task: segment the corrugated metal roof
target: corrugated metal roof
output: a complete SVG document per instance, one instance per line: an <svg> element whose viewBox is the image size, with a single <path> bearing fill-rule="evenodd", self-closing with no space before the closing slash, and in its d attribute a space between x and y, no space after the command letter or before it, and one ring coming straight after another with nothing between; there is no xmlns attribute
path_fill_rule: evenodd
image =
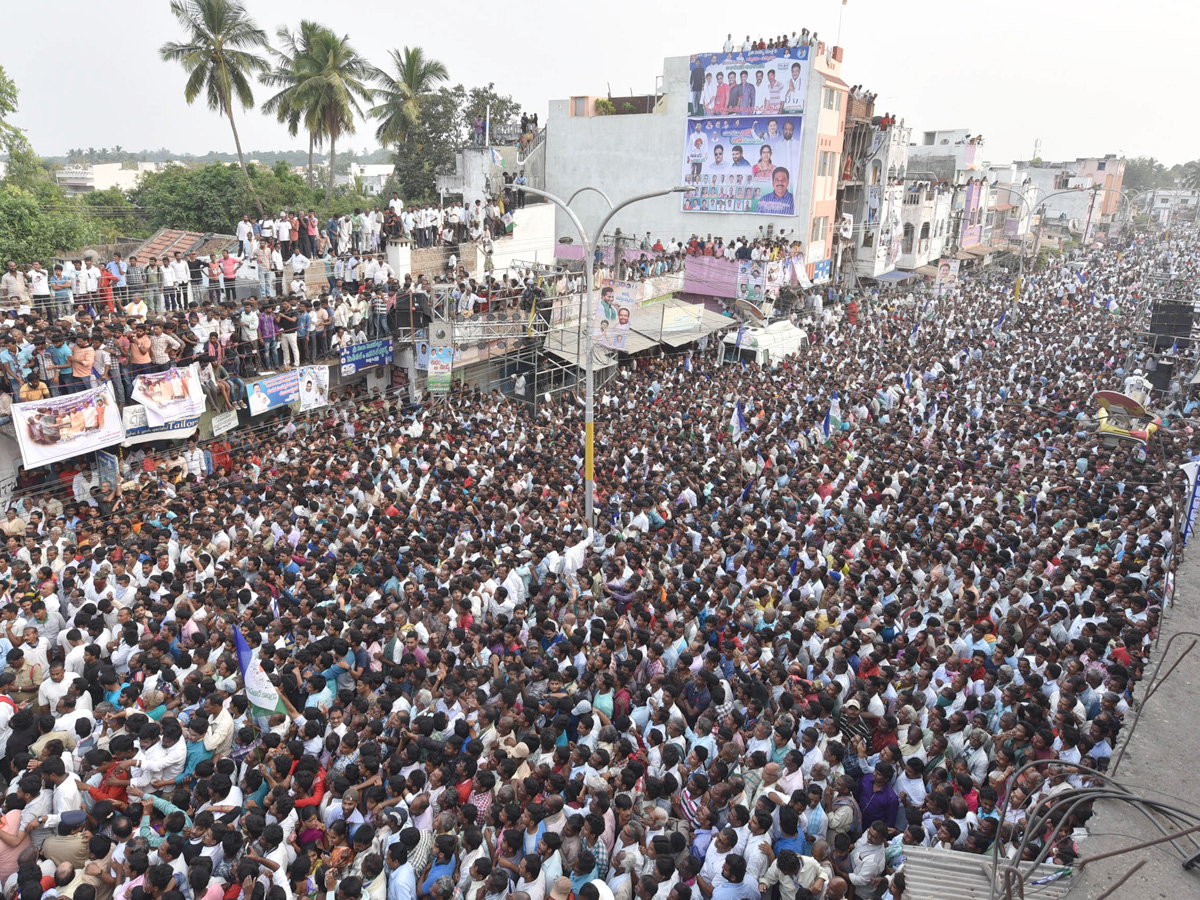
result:
<svg viewBox="0 0 1200 900"><path fill-rule="evenodd" d="M981 855L930 848L910 847L904 847L905 900L988 900L992 878L991 854ZM1067 894L1073 883L1074 870L1068 870L1070 874L1055 878L1065 868L1052 864L1044 864L1037 867L1032 877L1025 878L1025 897L1040 900L1057 900ZM1002 882L997 880L996 898L1003 898ZM1020 896L1014 881L1013 898ZM1034 883L1044 879L1054 879L1040 884ZM1027 870L1027 863L1021 870Z"/></svg>

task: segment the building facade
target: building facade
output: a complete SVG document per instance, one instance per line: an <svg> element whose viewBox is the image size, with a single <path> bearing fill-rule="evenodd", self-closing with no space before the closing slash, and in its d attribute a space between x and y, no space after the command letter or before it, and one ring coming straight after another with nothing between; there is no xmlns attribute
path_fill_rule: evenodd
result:
<svg viewBox="0 0 1200 900"><path fill-rule="evenodd" d="M640 236L649 231L655 238L687 240L692 234L728 238L784 237L801 245L809 278L817 282L830 278L837 213L837 189L849 86L841 79L842 49L818 43L809 45L804 63L790 63L802 67L802 112L777 116L782 121L799 118L799 136L791 126L767 140L781 168L785 160L794 197L789 214L766 214L742 209L749 203L736 193L746 185L736 183L712 202L723 207L720 211L699 200L701 190L717 192L711 184L686 185L686 150L696 124L695 105L701 94L692 84L694 57L666 58L661 85L643 106L616 114L602 114L596 98L583 96L551 101L545 128L546 188L565 201L586 187L599 188L616 204L632 196L686 186L693 194L673 194L643 201L617 214L609 227ZM582 191L571 204L590 236L610 209L604 197L594 191ZM560 239L580 240L570 219L559 210L555 230ZM740 54L704 54L720 58L721 69L743 70ZM736 126L743 119L770 119L774 114L744 116L732 113L721 117L723 126ZM762 80L759 97L768 96L767 78ZM699 155L716 150L700 141ZM722 164L729 164L734 151L725 149ZM738 164L751 170L739 147ZM763 152L760 142L754 142L753 152ZM771 88L780 79L770 76Z"/></svg>

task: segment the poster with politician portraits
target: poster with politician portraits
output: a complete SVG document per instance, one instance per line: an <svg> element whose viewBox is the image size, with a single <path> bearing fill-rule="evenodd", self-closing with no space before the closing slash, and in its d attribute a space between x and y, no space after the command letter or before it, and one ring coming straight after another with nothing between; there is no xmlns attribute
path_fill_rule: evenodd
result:
<svg viewBox="0 0 1200 900"><path fill-rule="evenodd" d="M770 114L803 114L809 75L809 46L742 52L694 54L690 58L689 87L689 114L695 116L710 116Z"/></svg>
<svg viewBox="0 0 1200 900"><path fill-rule="evenodd" d="M736 116L716 118L688 118L682 181L689 191L681 195L681 209L686 212L746 213L779 216L794 216L798 211L795 195L800 154L801 116Z"/></svg>

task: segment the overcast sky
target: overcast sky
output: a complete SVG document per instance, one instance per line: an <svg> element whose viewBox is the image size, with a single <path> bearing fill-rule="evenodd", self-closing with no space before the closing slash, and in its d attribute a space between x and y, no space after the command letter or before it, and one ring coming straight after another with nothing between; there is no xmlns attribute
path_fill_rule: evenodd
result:
<svg viewBox="0 0 1200 900"><path fill-rule="evenodd" d="M878 92L876 112L890 111L918 131L963 128L984 135L989 162L1029 158L1039 137L1045 160L1118 153L1156 156L1168 164L1200 157L1200 119L1185 108L1195 65L1195 28L1200 19L1190 6L1151 0L1130 3L1113 0L1005 0L985 5L941 0L848 0L841 29L845 80ZM840 0L807 0L805 4L734 5L724 0L612 0L594 6L542 0L397 4L248 0L249 10L269 36L306 16L346 32L365 56L382 65L390 48L417 44L447 64L452 81L471 86L492 82L544 119L550 98L652 92L664 57L719 50L732 20L771 21L789 32L807 26L831 41L837 37ZM27 2L8 3L3 64L20 89L21 110L16 120L43 155L62 154L72 147L159 148L195 153L234 150L228 125L198 102L191 109L183 102L184 70L159 60L158 46L181 35L164 0L56 0L51 23L44 6ZM306 147L272 120L253 112L238 112L243 147L250 151ZM349 146L374 148L373 127L363 124ZM795 9L797 18L784 22L778 12Z"/></svg>

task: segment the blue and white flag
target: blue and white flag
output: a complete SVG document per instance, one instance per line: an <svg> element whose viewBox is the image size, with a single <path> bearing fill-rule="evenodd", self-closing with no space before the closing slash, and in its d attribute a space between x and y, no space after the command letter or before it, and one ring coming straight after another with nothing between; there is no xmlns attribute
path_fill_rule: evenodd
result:
<svg viewBox="0 0 1200 900"><path fill-rule="evenodd" d="M746 332L746 326L739 326L736 336L735 343L735 351L740 350L745 332Z"/></svg>
<svg viewBox="0 0 1200 900"><path fill-rule="evenodd" d="M929 411L926 418L927 423L931 421L936 422L937 410L937 403L935 399L930 407Z"/></svg>
<svg viewBox="0 0 1200 900"><path fill-rule="evenodd" d="M503 158L493 146L491 152L492 163L502 169L506 167L506 164Z"/></svg>
<svg viewBox="0 0 1200 900"><path fill-rule="evenodd" d="M1086 278L1083 272L1079 271L1075 271L1075 277L1078 283L1082 284L1086 283Z"/></svg>
<svg viewBox="0 0 1200 900"><path fill-rule="evenodd" d="M282 700L263 669L260 661L255 657L240 630L235 626L233 630L239 669L243 680L245 693L250 703L266 714L280 713L284 711Z"/></svg>
<svg viewBox="0 0 1200 900"><path fill-rule="evenodd" d="M910 344L915 345L919 329L919 322L915 323L911 332L909 340Z"/></svg>
<svg viewBox="0 0 1200 900"><path fill-rule="evenodd" d="M911 367L905 372L904 385L906 391L911 389L912 382L912 378Z"/></svg>
<svg viewBox="0 0 1200 900"><path fill-rule="evenodd" d="M1170 350L1170 355L1177 356L1179 352L1179 342L1177 337L1174 341Z"/></svg>
<svg viewBox="0 0 1200 900"><path fill-rule="evenodd" d="M1005 310L993 327L993 331L997 334L1001 333L1005 321L1007 317L1007 310Z"/></svg>
<svg viewBox="0 0 1200 900"><path fill-rule="evenodd" d="M733 436L736 441L738 439L749 430L744 416L744 412L742 403L739 399L735 405L733 413L731 417L731 425Z"/></svg>
<svg viewBox="0 0 1200 900"><path fill-rule="evenodd" d="M828 409L822 424L822 435L827 441L830 437L831 431L831 419L832 409Z"/></svg>
<svg viewBox="0 0 1200 900"><path fill-rule="evenodd" d="M684 370L690 373L692 370L692 354L689 350L685 357L684 364Z"/></svg>

